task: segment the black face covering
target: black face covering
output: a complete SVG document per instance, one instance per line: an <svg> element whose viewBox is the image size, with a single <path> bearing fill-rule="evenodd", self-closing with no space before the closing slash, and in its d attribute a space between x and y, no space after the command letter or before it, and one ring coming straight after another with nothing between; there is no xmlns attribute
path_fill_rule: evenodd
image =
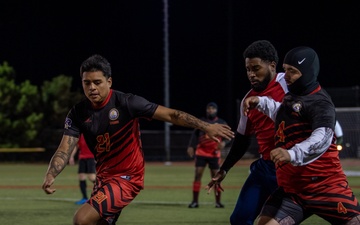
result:
<svg viewBox="0 0 360 225"><path fill-rule="evenodd" d="M298 95L306 95L310 93L316 89L319 85L317 78L320 68L319 59L315 51L308 47L298 47L289 51L286 55L283 63L296 67L302 74L302 76L292 84L288 86L289 92Z"/></svg>

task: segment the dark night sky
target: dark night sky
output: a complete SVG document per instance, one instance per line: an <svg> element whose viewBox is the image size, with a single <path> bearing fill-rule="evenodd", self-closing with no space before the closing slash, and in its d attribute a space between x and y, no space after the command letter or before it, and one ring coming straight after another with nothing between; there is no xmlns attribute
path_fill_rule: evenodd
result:
<svg viewBox="0 0 360 225"><path fill-rule="evenodd" d="M292 48L301 45L307 45L315 49L319 54L321 65L319 80L323 87L351 87L360 84L357 66L359 65L360 37L359 33L360 23L359 8L355 2L351 3L310 3L302 2L295 6L275 4L270 1L228 0L169 0L170 106L189 112L199 117L204 115L206 102L215 101L220 105L219 115L225 119L235 128L237 120L236 99L241 99L249 89L242 53L248 44L259 39L269 39L278 50L280 59L279 72L284 54ZM91 55L97 53L107 58L112 65L113 71L114 89L137 94L157 103L164 104L163 82L164 72L164 60L163 1L148 0L132 1L76 1L70 4L62 1L24 1L20 4L16 1L0 1L0 62L8 61L17 73L16 81L21 82L27 78L34 84L40 85L44 81L61 74L74 76L74 84L80 87L79 68L81 62Z"/></svg>

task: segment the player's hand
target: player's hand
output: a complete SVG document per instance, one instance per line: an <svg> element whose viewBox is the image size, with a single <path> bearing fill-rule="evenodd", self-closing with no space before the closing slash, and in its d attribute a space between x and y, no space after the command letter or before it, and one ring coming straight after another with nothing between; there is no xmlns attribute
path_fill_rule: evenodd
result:
<svg viewBox="0 0 360 225"><path fill-rule="evenodd" d="M288 163L292 160L291 159L289 152L285 149L281 148L274 148L270 153L270 157L272 161L276 164L283 163Z"/></svg>
<svg viewBox="0 0 360 225"><path fill-rule="evenodd" d="M52 194L57 190L52 188L51 187L53 183L54 183L55 179L52 175L48 174L46 174L44 180L42 187L42 188L45 192L47 194Z"/></svg>
<svg viewBox="0 0 360 225"><path fill-rule="evenodd" d="M218 148L219 150L223 150L225 148L226 144L224 141L220 141L222 142L218 143Z"/></svg>
<svg viewBox="0 0 360 225"><path fill-rule="evenodd" d="M75 165L75 161L73 157L70 157L69 161L69 165Z"/></svg>
<svg viewBox="0 0 360 225"><path fill-rule="evenodd" d="M220 124L216 123L214 124L208 124L210 125L206 128L206 132L209 137L210 138L215 141L219 143L221 142L219 138L218 138L219 136L228 140L232 140L230 139L234 138L234 133L229 126L225 124Z"/></svg>
<svg viewBox="0 0 360 225"><path fill-rule="evenodd" d="M225 178L226 174L227 173L223 170L219 170L214 176L205 188L207 190L207 194L209 194L214 187L214 190L218 190L224 191L224 190L221 185L221 181Z"/></svg>
<svg viewBox="0 0 360 225"><path fill-rule="evenodd" d="M243 103L243 105L244 115L247 116L249 111L252 109L253 109L258 105L260 100L259 99L257 96L252 96L247 98L246 98Z"/></svg>
<svg viewBox="0 0 360 225"><path fill-rule="evenodd" d="M195 151L193 147L188 147L187 149L187 153L191 159L192 157L193 159Z"/></svg>

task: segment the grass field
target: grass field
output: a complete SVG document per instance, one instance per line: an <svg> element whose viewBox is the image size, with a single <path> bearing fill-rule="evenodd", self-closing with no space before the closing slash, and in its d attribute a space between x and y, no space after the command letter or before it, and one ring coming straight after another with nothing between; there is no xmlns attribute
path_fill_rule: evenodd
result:
<svg viewBox="0 0 360 225"><path fill-rule="evenodd" d="M192 162L175 162L170 165L148 162L146 165L145 188L129 206L124 209L117 224L176 225L229 225L228 219L232 211L240 189L248 173L249 161L241 160L229 173L223 183L225 191L222 195L222 201L226 208L220 209L214 207L214 194L207 195L204 189L200 195L200 207L196 209L187 208L192 196L192 185L194 169ZM52 195L47 195L41 190L42 180L48 164L20 163L2 163L0 165L0 197L1 201L0 208L0 225L10 224L23 225L72 225L72 217L78 206L73 203L81 198L77 177L77 166L67 166L60 176L56 179L55 186L58 190ZM356 196L360 198L360 176L349 176L349 182ZM343 162L344 170L360 171L360 160L347 160ZM305 225L324 225L328 223L315 216L301 224ZM204 187L211 177L207 168L203 178Z"/></svg>

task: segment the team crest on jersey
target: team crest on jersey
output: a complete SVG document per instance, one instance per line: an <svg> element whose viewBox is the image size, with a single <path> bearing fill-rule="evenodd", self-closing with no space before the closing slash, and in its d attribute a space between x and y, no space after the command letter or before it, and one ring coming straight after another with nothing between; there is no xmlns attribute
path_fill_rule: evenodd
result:
<svg viewBox="0 0 360 225"><path fill-rule="evenodd" d="M72 121L70 118L66 117L65 122L65 129L67 129L71 127Z"/></svg>
<svg viewBox="0 0 360 225"><path fill-rule="evenodd" d="M117 120L119 116L119 111L116 109L114 108L110 110L109 115L109 119L112 120Z"/></svg>
<svg viewBox="0 0 360 225"><path fill-rule="evenodd" d="M297 102L298 103L294 103L292 106L293 110L298 113L300 112L302 107L301 103Z"/></svg>

